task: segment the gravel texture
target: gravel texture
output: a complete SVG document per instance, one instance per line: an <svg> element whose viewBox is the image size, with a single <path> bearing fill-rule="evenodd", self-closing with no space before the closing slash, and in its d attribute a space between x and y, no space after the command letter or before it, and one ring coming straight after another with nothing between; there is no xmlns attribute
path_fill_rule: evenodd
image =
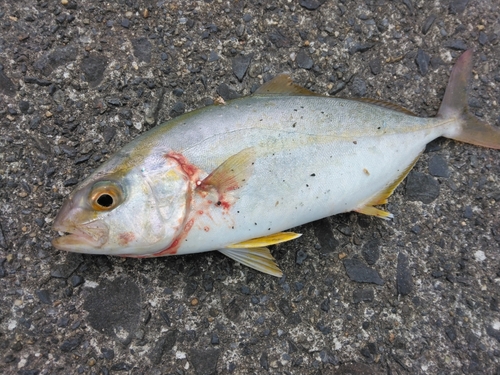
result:
<svg viewBox="0 0 500 375"><path fill-rule="evenodd" d="M476 49L469 101L472 112L498 127L500 119L500 6L497 0L384 0L160 1L132 0L108 1L73 0L35 1L0 1L0 374L315 374L498 374L500 370L500 180L500 152L440 139L429 145L407 180L396 191L387 206L396 219L384 221L350 212L299 227L301 239L271 248L285 275L279 280L238 265L218 253L145 260L69 254L52 249L50 223L69 191L120 147L144 131L182 113L214 102L220 96L227 100L250 93L278 73L289 72L298 83L318 93L378 98L404 106L421 116L433 116L437 113L453 61L467 48Z"/></svg>

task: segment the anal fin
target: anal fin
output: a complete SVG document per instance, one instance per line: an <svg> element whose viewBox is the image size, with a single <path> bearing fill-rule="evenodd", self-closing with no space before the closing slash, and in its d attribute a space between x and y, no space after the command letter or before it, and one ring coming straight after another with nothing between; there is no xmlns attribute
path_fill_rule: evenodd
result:
<svg viewBox="0 0 500 375"><path fill-rule="evenodd" d="M291 232L280 232L268 236L260 237L238 243L227 246L229 248L259 248L285 242L296 239L302 235L297 233Z"/></svg>
<svg viewBox="0 0 500 375"><path fill-rule="evenodd" d="M388 185L381 191L375 195L366 203L362 206L355 209L354 211L367 215L372 216L383 218L387 220L393 218L393 214L389 212L379 209L374 206L387 204L389 198L397 187L406 177L418 160L420 156L420 153L410 164L393 182Z"/></svg>
<svg viewBox="0 0 500 375"><path fill-rule="evenodd" d="M387 220L393 218L393 214L390 213L390 212L379 209L373 206L368 205L366 206L365 206L355 210L355 211L366 215L379 217Z"/></svg>
<svg viewBox="0 0 500 375"><path fill-rule="evenodd" d="M270 252L268 248L226 248L218 250L218 251L232 259L242 264L259 271L276 277L281 277L283 274L279 268Z"/></svg>

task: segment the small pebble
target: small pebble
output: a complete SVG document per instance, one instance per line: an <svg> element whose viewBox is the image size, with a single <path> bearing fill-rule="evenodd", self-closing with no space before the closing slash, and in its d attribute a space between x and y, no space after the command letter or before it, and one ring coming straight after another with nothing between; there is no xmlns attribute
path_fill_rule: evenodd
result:
<svg viewBox="0 0 500 375"><path fill-rule="evenodd" d="M445 178L449 177L449 171L448 167L447 162L444 157L443 157L439 155L433 155L429 160L429 172L432 176L439 177L445 177Z"/></svg>
<svg viewBox="0 0 500 375"><path fill-rule="evenodd" d="M409 263L408 256L401 252L398 255L397 271L396 280L397 290L399 295L407 295L411 293L413 289L413 281L411 271L409 268Z"/></svg>
<svg viewBox="0 0 500 375"><path fill-rule="evenodd" d="M362 302L362 301L367 302L372 302L374 298L374 290L371 288L363 288L365 289L358 290L354 290L353 293L353 302L356 304Z"/></svg>
<svg viewBox="0 0 500 375"><path fill-rule="evenodd" d="M213 333L211 340L211 344L214 345L219 345L220 341L218 335L215 333Z"/></svg>
<svg viewBox="0 0 500 375"><path fill-rule="evenodd" d="M434 178L430 176L416 171L411 171L406 180L405 192L408 199L412 201L420 201L426 204L433 202L439 195L440 191L440 187L438 182Z"/></svg>
<svg viewBox="0 0 500 375"><path fill-rule="evenodd" d="M296 254L296 264L301 265L302 265L305 260L306 260L308 255L307 254L304 250L300 249L302 250L298 250Z"/></svg>
<svg viewBox="0 0 500 375"><path fill-rule="evenodd" d="M434 22L436 18L436 16L434 15L429 15L424 22L424 24L422 27L422 32L424 35L427 34Z"/></svg>
<svg viewBox="0 0 500 375"><path fill-rule="evenodd" d="M191 305L193 306L197 306L199 302L200 301L196 298L193 298L191 301Z"/></svg>
<svg viewBox="0 0 500 375"><path fill-rule="evenodd" d="M233 74L237 77L240 82L242 81L247 71L251 61L252 57L252 55L238 55L234 60L233 58L232 66Z"/></svg>
<svg viewBox="0 0 500 375"><path fill-rule="evenodd" d="M415 61L418 67L419 71L422 76L426 75L429 69L430 57L428 54L421 49L418 49Z"/></svg>
<svg viewBox="0 0 500 375"><path fill-rule="evenodd" d="M350 85L351 87L352 92L354 96L361 97L365 96L367 93L367 87L366 83L361 77L357 76L355 76L352 80Z"/></svg>
<svg viewBox="0 0 500 375"><path fill-rule="evenodd" d="M356 282L363 283L373 283L378 285L382 285L385 283L376 270L366 266L363 262L358 259L352 258L354 259L347 259L343 261L344 266L347 274L351 280Z"/></svg>
<svg viewBox="0 0 500 375"><path fill-rule="evenodd" d="M377 58L378 59L371 60L369 64L372 74L376 75L380 74L382 70L381 59Z"/></svg>
<svg viewBox="0 0 500 375"><path fill-rule="evenodd" d="M308 70L312 68L314 63L312 59L306 52L302 51L301 51L296 55L296 60L298 67Z"/></svg>

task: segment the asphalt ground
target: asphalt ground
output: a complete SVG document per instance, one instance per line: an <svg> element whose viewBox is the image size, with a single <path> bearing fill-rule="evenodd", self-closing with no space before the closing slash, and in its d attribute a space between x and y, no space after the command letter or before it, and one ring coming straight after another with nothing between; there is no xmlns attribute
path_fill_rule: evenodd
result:
<svg viewBox="0 0 500 375"><path fill-rule="evenodd" d="M177 115L209 104L221 97L226 100L253 92L258 86L279 73L288 72L297 83L319 93L347 97L369 97L394 102L424 117L436 115L452 65L465 49L475 49L469 103L472 113L498 127L500 120L500 6L496 0L310 1L68 1L0 1L0 372L4 374L399 374L500 374L500 279L499 152L443 139L432 141L405 182L398 187L387 207L396 217L389 222L349 212L295 228L304 235L299 239L270 249L286 275L279 280L239 265L218 253L145 260L64 253L51 248L51 223L63 201L75 185L122 146L141 133Z"/></svg>

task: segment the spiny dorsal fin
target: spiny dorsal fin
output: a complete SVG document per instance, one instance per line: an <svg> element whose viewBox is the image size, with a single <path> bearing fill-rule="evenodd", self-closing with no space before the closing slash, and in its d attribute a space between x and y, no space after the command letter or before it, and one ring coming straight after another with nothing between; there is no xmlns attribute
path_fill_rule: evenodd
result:
<svg viewBox="0 0 500 375"><path fill-rule="evenodd" d="M220 249L219 252L238 262L261 272L277 277L281 277L283 274L277 265L273 257L267 248L251 248L253 249L240 248L236 249L230 248Z"/></svg>
<svg viewBox="0 0 500 375"><path fill-rule="evenodd" d="M421 155L419 154L407 168L402 172L398 178L390 184L383 190L370 199L365 205L354 210L355 211L367 215L379 217L386 219L389 219L393 217L393 215L386 211L379 209L373 206L386 204L389 198L397 187L405 178L414 166Z"/></svg>
<svg viewBox="0 0 500 375"><path fill-rule="evenodd" d="M323 96L309 90L294 83L289 75L285 74L280 74L271 80L265 83L255 91L254 95L272 95L276 94L292 96Z"/></svg>
<svg viewBox="0 0 500 375"><path fill-rule="evenodd" d="M228 246L228 248L258 248L277 244L293 240L301 236L302 235L297 233L291 232L280 232L268 236L260 237L238 243Z"/></svg>
<svg viewBox="0 0 500 375"><path fill-rule="evenodd" d="M357 98L355 99L351 99L349 100L354 100L371 104L379 106L396 111L401 112L405 114L413 116L417 116L416 114L409 110L403 107L396 104L376 99L368 98Z"/></svg>

